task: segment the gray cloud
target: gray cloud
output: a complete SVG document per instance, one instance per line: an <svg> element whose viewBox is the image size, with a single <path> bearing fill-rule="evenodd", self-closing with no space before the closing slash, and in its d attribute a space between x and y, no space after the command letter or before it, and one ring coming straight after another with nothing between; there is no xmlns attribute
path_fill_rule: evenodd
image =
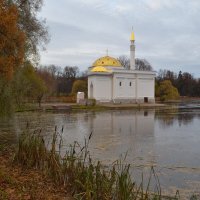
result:
<svg viewBox="0 0 200 200"><path fill-rule="evenodd" d="M74 65L78 66L83 70L90 66L94 60L101 56L105 55L107 47L111 56L129 55L129 39L132 25L133 25L136 39L136 57L145 58L151 63L156 70L167 68L178 72L180 70L190 72L199 78L200 74L200 19L200 0L139 0L113 0L109 1L103 0L59 0L59 2L54 0L46 0L41 16L46 18L50 29L51 41L47 47L47 51L41 53L41 60L42 64L56 64L61 66L70 65Z"/></svg>

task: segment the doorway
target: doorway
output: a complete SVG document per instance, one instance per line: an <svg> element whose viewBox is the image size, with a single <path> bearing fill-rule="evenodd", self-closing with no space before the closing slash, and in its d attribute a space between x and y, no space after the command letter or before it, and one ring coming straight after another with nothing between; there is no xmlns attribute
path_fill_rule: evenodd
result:
<svg viewBox="0 0 200 200"><path fill-rule="evenodd" d="M144 103L148 103L148 97L144 97Z"/></svg>

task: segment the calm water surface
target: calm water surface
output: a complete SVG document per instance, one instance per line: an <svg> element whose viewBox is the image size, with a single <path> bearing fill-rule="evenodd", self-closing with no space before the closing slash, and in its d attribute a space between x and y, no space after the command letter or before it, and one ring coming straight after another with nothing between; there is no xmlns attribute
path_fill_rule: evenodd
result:
<svg viewBox="0 0 200 200"><path fill-rule="evenodd" d="M181 108L157 110L143 110L137 111L133 110L93 112L59 113L21 113L17 114L10 120L1 120L0 125L0 131L3 133L9 132L13 133L17 136L25 127L28 121L32 129L42 128L43 132L47 133L51 135L56 124L59 130L64 126L63 140L65 144L70 144L75 140L81 143L93 132L92 138L90 142L90 151L94 159L99 159L107 166L127 153L126 162L130 163L134 168L133 173L137 177L141 176L141 171L148 178L150 166L154 166L155 170L159 177L163 190L171 193L179 188L181 194L189 194L200 191L200 106L181 106Z"/></svg>

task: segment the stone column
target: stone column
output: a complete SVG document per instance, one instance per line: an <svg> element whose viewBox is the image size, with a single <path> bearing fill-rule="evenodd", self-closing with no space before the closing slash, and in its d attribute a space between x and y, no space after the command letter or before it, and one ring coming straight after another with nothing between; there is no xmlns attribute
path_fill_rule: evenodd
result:
<svg viewBox="0 0 200 200"><path fill-rule="evenodd" d="M135 70L135 41L133 40L131 40L130 49L130 68L131 70Z"/></svg>

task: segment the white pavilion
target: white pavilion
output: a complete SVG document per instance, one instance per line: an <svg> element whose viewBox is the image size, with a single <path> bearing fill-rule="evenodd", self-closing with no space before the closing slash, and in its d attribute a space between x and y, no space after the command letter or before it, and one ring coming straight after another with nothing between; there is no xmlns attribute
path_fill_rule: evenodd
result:
<svg viewBox="0 0 200 200"><path fill-rule="evenodd" d="M156 74L155 71L141 71L135 69L135 37L132 31L130 41L130 69L126 69L121 65L120 61L115 58L108 56L102 57L98 59L93 63L92 67L89 67L88 72L88 98L96 99L97 103L155 103L155 78Z"/></svg>

